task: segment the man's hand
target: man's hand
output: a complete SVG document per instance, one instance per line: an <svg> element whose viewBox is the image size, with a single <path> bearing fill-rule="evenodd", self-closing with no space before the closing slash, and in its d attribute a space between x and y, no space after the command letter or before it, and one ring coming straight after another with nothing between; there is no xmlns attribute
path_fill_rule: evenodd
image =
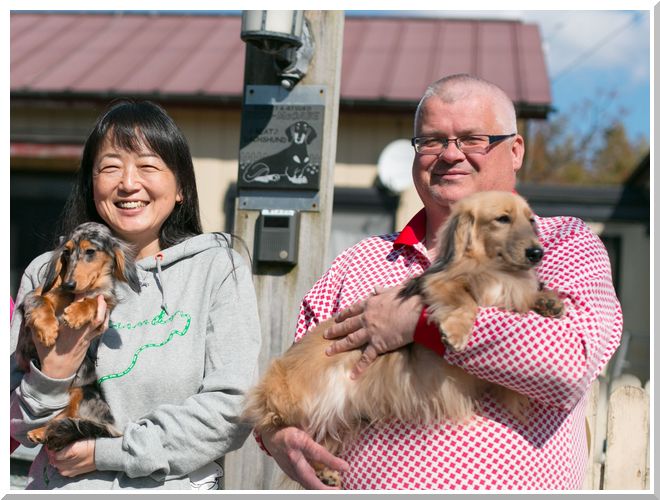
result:
<svg viewBox="0 0 660 500"><path fill-rule="evenodd" d="M343 310L336 318L337 324L328 329L325 333L325 337L329 339L340 339L335 342L327 349L326 354L331 355L364 346L363 354L351 372L352 379L358 377L379 355L399 348L413 341L413 336L423 305L420 297L416 296L403 300L397 297L402 285L387 289L376 289L374 295Z"/></svg>
<svg viewBox="0 0 660 500"><path fill-rule="evenodd" d="M35 339L35 344L41 364L41 371L49 377L57 379L65 379L76 373L82 362L92 340L100 335L108 328L109 318L107 310L107 305L103 296L99 295L97 299L98 303L96 318L81 329L73 329L64 324L60 325L58 338L52 347L45 347L42 343Z"/></svg>
<svg viewBox="0 0 660 500"><path fill-rule="evenodd" d="M58 470L59 474L65 477L73 477L96 470L94 455L95 451L95 440L91 439L78 441L71 444L57 452L47 450L47 454L51 465Z"/></svg>
<svg viewBox="0 0 660 500"><path fill-rule="evenodd" d="M338 489L324 485L317 477L314 469L310 463L313 462L322 464L331 469L341 472L348 472L349 466L345 461L333 455L321 445L317 443L305 432L295 427L286 427L270 433L265 431L261 436L264 445L283 471L291 478L299 483L306 489Z"/></svg>

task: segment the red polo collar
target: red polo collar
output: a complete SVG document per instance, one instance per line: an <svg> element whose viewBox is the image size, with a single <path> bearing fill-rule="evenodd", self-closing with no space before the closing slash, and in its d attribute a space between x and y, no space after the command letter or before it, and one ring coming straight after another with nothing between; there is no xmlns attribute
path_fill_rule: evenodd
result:
<svg viewBox="0 0 660 500"><path fill-rule="evenodd" d="M407 224L403 229L395 240L393 244L395 248L402 245L412 246L423 241L426 234L426 213L423 207Z"/></svg>

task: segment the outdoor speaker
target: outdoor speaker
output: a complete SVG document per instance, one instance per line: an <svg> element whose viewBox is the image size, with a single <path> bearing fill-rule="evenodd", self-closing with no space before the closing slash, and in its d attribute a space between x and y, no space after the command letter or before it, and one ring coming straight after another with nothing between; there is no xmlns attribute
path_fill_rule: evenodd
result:
<svg viewBox="0 0 660 500"><path fill-rule="evenodd" d="M297 263L299 225L300 214L297 210L262 210L257 221L255 241L255 257L257 262L274 263L293 265Z"/></svg>

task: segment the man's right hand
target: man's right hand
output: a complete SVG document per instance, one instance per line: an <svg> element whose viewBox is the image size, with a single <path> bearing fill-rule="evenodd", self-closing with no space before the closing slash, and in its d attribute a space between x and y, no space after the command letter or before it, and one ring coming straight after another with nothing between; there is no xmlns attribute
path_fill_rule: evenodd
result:
<svg viewBox="0 0 660 500"><path fill-rule="evenodd" d="M339 313L335 319L335 324L325 331L325 338L335 341L326 349L326 354L331 355L362 347L362 355L350 373L351 378L356 378L374 362L378 356L397 349L413 342L415 329L423 307L421 297L417 295L403 301L398 295L402 285L389 288L378 288L373 295L348 307Z"/></svg>
<svg viewBox="0 0 660 500"><path fill-rule="evenodd" d="M283 471L292 479L298 482L306 489L321 489L330 490L338 488L326 486L319 480L311 463L319 463L339 472L348 472L349 466L347 462L333 455L321 445L317 443L306 433L300 429L293 427L287 427L271 432L265 432L260 436L265 447Z"/></svg>

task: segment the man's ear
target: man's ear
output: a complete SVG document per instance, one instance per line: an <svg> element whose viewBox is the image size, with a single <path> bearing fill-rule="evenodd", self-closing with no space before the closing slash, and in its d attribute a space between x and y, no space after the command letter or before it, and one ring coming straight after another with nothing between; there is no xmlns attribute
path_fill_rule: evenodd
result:
<svg viewBox="0 0 660 500"><path fill-rule="evenodd" d="M512 164L515 172L518 172L522 166L524 157L525 148L524 141L523 137L518 133L511 144Z"/></svg>

